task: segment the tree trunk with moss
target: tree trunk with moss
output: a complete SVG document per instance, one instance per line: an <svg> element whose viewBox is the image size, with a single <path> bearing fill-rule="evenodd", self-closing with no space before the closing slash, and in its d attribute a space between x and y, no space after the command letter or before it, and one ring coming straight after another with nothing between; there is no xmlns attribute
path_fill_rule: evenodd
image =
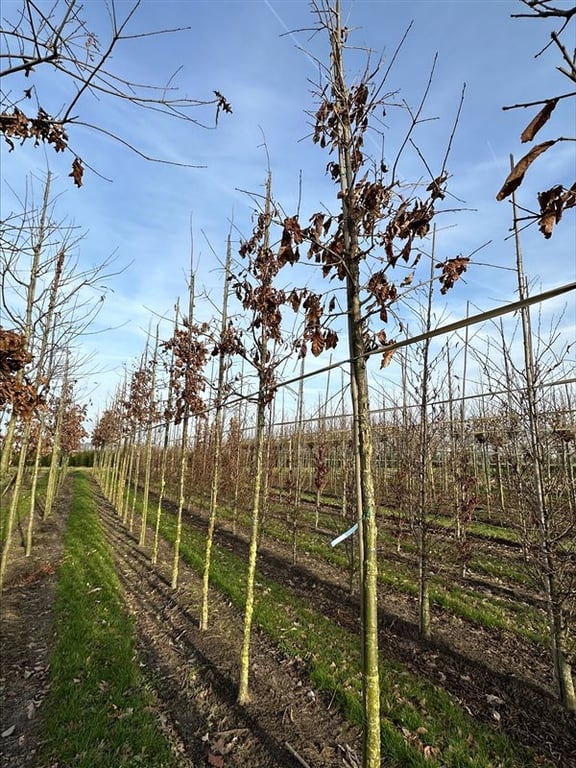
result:
<svg viewBox="0 0 576 768"><path fill-rule="evenodd" d="M188 424L189 420L186 416L183 421L182 430L180 460L178 506L175 539L174 544L171 585L175 590L178 584L179 570L179 562L182 531L182 520L185 497L188 451Z"/></svg>
<svg viewBox="0 0 576 768"><path fill-rule="evenodd" d="M567 649L570 631L569 612L565 607L569 588L573 581L568 574L570 569L561 536L556 535L549 496L546 491L543 448L539 409L537 399L537 385L532 340L530 310L527 305L521 309L525 370L526 396L533 477L533 521L537 530L540 553L539 572L542 584L548 617L548 630L553 671L558 697L563 706L570 711L576 711L576 694ZM527 298L528 292L523 267L515 193L512 194L515 242L519 296L521 300ZM511 156L510 161L512 168L514 164Z"/></svg>
<svg viewBox="0 0 576 768"><path fill-rule="evenodd" d="M358 487L358 507L361 511L360 528L361 560L361 629L364 725L363 732L363 768L380 768L380 698L378 632L378 576L377 543L378 536L372 464L373 449L364 329L361 299L360 253L358 228L353 216L354 176L352 155L352 126L349 119L349 94L345 79L342 52L343 31L340 16L340 4L337 0L330 35L332 67L331 72L332 91L340 118L338 125L338 145L340 192L342 207L343 260L345 264L351 386L354 424L353 431Z"/></svg>
<svg viewBox="0 0 576 768"><path fill-rule="evenodd" d="M218 372L214 424L214 438L210 495L210 501L203 573L202 602L200 626L202 630L208 629L209 613L209 586L212 548L216 519L218 500L222 443L222 435L226 362L226 355L225 350L221 348L218 355ZM222 303L221 328L220 332L221 340L225 335L228 324L229 277L231 264L231 239L228 235Z"/></svg>
<svg viewBox="0 0 576 768"><path fill-rule="evenodd" d="M260 504L262 483L266 431L265 416L265 404L261 396L258 403L255 445L255 461L252 510L251 517L251 530L246 587L246 596L244 612L243 639L240 658L240 672L238 696L238 703L243 704L248 703L249 697L250 642L255 600L255 580L259 533Z"/></svg>

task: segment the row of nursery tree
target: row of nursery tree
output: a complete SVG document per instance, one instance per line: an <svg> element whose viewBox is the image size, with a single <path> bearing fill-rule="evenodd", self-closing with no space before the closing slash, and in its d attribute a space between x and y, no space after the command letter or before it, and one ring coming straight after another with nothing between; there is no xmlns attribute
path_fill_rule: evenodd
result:
<svg viewBox="0 0 576 768"><path fill-rule="evenodd" d="M431 636L429 579L443 567L433 534L441 521L451 561L465 574L474 553L473 523L484 522L513 532L521 550L526 576L547 607L554 674L565 683L570 707L571 659L574 653L573 614L576 591L574 572L574 521L576 513L576 409L573 368L558 329L528 338L530 371L498 321L487 340L452 339L433 351L429 338L399 350L394 364L400 369L397 382L378 390L372 381L369 421L375 511L393 515L398 552L409 538L416 544L420 631L423 637ZM279 514L291 538L294 563L299 557L299 536L314 519L315 529L331 538L362 520L364 509L359 503L354 414L349 412L350 388L339 365L328 365L322 370L326 393L312 403L305 384L318 379L319 371L305 372L305 358L301 358L299 375L290 380L291 397L284 382L277 381L265 404L249 373L252 368L262 382L273 375L272 365L284 357L262 356L262 347L239 348L239 341L263 326L262 314L251 312L243 327L234 324L225 281L221 321L197 326L176 315L172 337L166 340L150 339L139 364L127 376L92 432L98 477L124 523L133 529L136 510L140 513L139 545L149 544L156 563L163 504L171 504L177 515L177 533L173 552L172 587L178 586L179 548L183 517L200 509L208 518L205 559L202 628L208 627L208 591L212 542L219 509L227 509L233 524L248 513L252 524L251 591L254 587L257 549L265 516ZM364 544L360 534L359 551L350 548L350 587L362 589ZM155 533L149 532L148 514L154 511ZM233 328L237 347L227 346ZM250 634L250 614L244 631Z"/></svg>
<svg viewBox="0 0 576 768"><path fill-rule="evenodd" d="M347 83L344 62L348 30L342 26L339 1L312 3L317 23L329 41L329 65L317 60L320 78L311 140L327 153L327 171L335 186L334 210L285 211L274 197L270 171L262 194L252 195L255 211L252 231L235 246L230 232L223 264L222 296L215 317L198 301L192 265L186 307L177 304L170 334L152 334L139 362L99 418L92 435L98 477L124 523L133 519L137 491L143 494L140 542L147 540L149 504L157 504L155 558L163 500L174 502L177 516L171 585L177 586L182 517L193 504L204 504L208 515L201 628L208 627L211 549L220 504L250 511L251 528L238 701L249 700L250 647L261 524L274 494L285 500L296 560L302 505L308 497L315 505L316 526L325 525L325 504L337 505L342 526L356 523L356 582L361 600L365 768L381 765L378 660L378 523L383 506L396 514L399 548L405 535L414 535L418 554L419 621L422 637L431 635L429 578L434 559L429 533L436 516L449 517L454 557L465 570L472 546L467 532L474 518L503 522L518 531L526 564L546 606L552 666L560 700L570 709L576 708L571 669L576 592L574 560L575 478L575 413L573 377L559 326L546 335L531 328L529 305L574 289L566 285L539 297L529 297L523 270L515 193L528 166L546 149L539 145L512 167L498 198L513 197L519 300L512 305L440 328L434 326L435 299L449 293L469 266L470 256L444 255L434 218L447 210L450 151L463 98L454 103L454 118L439 159L425 160L416 143L430 84L416 107L403 109L405 129L394 157L373 159L365 152L367 134L394 99L385 89L388 72L369 64L356 84ZM3 283L14 292L8 316L14 329L1 329L2 492L11 501L4 526L1 574L4 578L17 522L28 513L27 547L32 547L36 491L42 457L51 452L44 516L48 515L69 454L81 447L84 411L75 401L74 388L82 362L75 352L100 307L111 264L86 271L71 256L76 246L74 229L64 230L54 215L48 174L42 203L11 219L3 237ZM560 185L539 197L540 211L533 216L546 239L576 195ZM397 370L396 384L379 392L369 368L375 357L385 371ZM413 182L401 176L401 160L409 150L422 162L422 177ZM531 141L553 113L548 99L523 140ZM513 309L519 318L518 344L502 323ZM307 384L321 379L327 395L312 403ZM33 490L28 512L22 512L22 490L28 473ZM482 320L489 331L484 345L469 338ZM284 412L285 392L296 392L295 407ZM534 15L548 3L526 3ZM346 365L333 364L331 354L338 354ZM230 105L218 94L218 109Z"/></svg>

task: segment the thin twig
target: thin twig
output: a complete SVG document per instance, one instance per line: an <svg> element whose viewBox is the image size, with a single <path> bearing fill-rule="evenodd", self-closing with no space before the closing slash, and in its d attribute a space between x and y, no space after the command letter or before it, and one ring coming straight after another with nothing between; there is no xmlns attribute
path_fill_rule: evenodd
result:
<svg viewBox="0 0 576 768"><path fill-rule="evenodd" d="M502 107L503 111L519 108L524 108L546 104L550 101L559 100L576 96L576 90L556 97L543 99L531 102L521 103L516 104Z"/></svg>
<svg viewBox="0 0 576 768"><path fill-rule="evenodd" d="M310 768L309 763L305 761L286 740L285 745L286 747L293 757L305 768Z"/></svg>

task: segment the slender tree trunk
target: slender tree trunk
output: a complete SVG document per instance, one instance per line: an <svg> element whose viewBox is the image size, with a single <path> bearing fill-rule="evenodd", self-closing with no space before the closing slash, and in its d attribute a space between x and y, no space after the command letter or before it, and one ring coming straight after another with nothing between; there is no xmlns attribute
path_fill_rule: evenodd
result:
<svg viewBox="0 0 576 768"><path fill-rule="evenodd" d="M301 359L300 378L298 393L296 446L295 458L296 464L294 490L294 497L292 511L292 562L294 566L297 561L297 548L298 526L301 502L302 482L302 433L303 411L303 379L305 367L305 357ZM316 516L316 528L318 528L318 516ZM318 503L316 508L318 511Z"/></svg>
<svg viewBox="0 0 576 768"><path fill-rule="evenodd" d="M158 555L160 527L163 509L162 508L166 487L170 431L170 414L172 410L173 394L173 384L172 377L169 375L168 387L166 399L165 419L163 445L161 461L160 478L160 485L156 515L153 549L151 561L154 565L157 563ZM175 307L175 315L173 333L175 335L178 323L179 307L178 301ZM174 353L172 349L170 360L169 368L171 371L174 361Z"/></svg>
<svg viewBox="0 0 576 768"><path fill-rule="evenodd" d="M185 500L185 488L188 460L188 416L183 421L181 443L180 468L179 493L176 533L174 546L171 585L174 590L177 587L179 574L179 557L182 533L182 519Z"/></svg>
<svg viewBox="0 0 576 768"><path fill-rule="evenodd" d="M275 409L275 401L272 402L266 432L266 442L264 461L263 473L261 485L261 492L262 498L260 504L261 513L260 514L259 537L258 545L260 545L260 541L264 531L266 517L269 505L270 487L270 478L271 456L272 448L274 437Z"/></svg>
<svg viewBox="0 0 576 768"><path fill-rule="evenodd" d="M29 419L25 424L23 432L15 481L12 489L12 493L6 525L5 535L0 562L0 591L2 588L9 559L9 553L12 541L12 537L17 515L19 499L23 481L28 449L31 432L31 423Z"/></svg>
<svg viewBox="0 0 576 768"><path fill-rule="evenodd" d="M349 121L348 92L345 80L342 55L344 35L341 25L340 4L337 0L330 32L332 67L331 76L334 99L340 104L339 141L339 166L342 206L348 322L349 352L351 361L351 388L354 418L353 436L357 458L358 498L361 519L359 523L359 544L361 548L361 604L364 726L363 731L363 768L380 768L380 693L378 647L378 603L377 522L372 467L372 440L366 360L363 332L364 328L360 298L361 282L358 256L359 252L358 233L352 214L352 205L354 177L352 169L352 129Z"/></svg>
<svg viewBox="0 0 576 768"><path fill-rule="evenodd" d="M529 307L524 307L521 311L525 362L526 394L529 421L535 496L535 507L534 512L540 538L541 574L548 613L549 635L553 670L559 699L565 708L571 711L576 711L576 694L574 688L571 668L564 648L562 604L554 553L554 543L550 528L550 514L544 485L542 447L536 391ZM524 299L527 295L526 281L524 277L515 196L513 192L514 227L518 276L519 298ZM511 168L514 161L511 156Z"/></svg>
<svg viewBox="0 0 576 768"><path fill-rule="evenodd" d="M265 405L260 396L258 405L256 429L255 450L255 459L251 532L246 589L246 597L244 615L243 640L240 659L240 674L238 696L238 703L245 704L249 699L250 640L254 609L254 593L259 531L259 519L262 479L264 467L264 457L266 432Z"/></svg>
<svg viewBox="0 0 576 768"><path fill-rule="evenodd" d="M134 527L134 521L137 497L140 480L140 470L142 453L141 436L141 429L138 428L136 439L136 444L133 450L135 456L135 460L133 466L134 469L132 481L132 496L130 505L129 526L129 531L132 532ZM130 480L129 478L127 492L127 505L130 498Z"/></svg>
<svg viewBox="0 0 576 768"><path fill-rule="evenodd" d="M40 468L40 464L42 448L42 436L44 428L44 414L42 414L39 427L39 438L36 447L30 499L29 513L26 534L25 556L29 558L32 553L33 541L33 532L36 513L37 490Z"/></svg>
<svg viewBox="0 0 576 768"><path fill-rule="evenodd" d="M259 390L257 404L255 446L255 459L251 529L244 615L243 638L240 659L240 671L238 697L238 704L246 704L249 700L250 641L255 599L255 579L260 530L260 513L262 490L263 490L266 434L266 405L275 395L270 390L269 378L270 373L268 324L271 320L264 311L260 320L260 331L256 355L253 361L258 372ZM265 217L268 223L271 217L271 174L268 173L266 188ZM269 251L269 227L266 226L262 247L263 254Z"/></svg>
<svg viewBox="0 0 576 768"><path fill-rule="evenodd" d="M419 499L417 519L419 573L418 577L419 591L419 632L421 637L429 638L431 633L430 618L430 607L428 569L428 544L427 539L428 531L427 516L428 512L427 473L427 468L429 461L429 440L428 395L430 374L429 364L430 339L426 338L423 344L422 375L420 408L419 485ZM432 242L432 253L430 263L430 271L424 331L429 335L431 328L435 246L435 227Z"/></svg>
<svg viewBox="0 0 576 768"><path fill-rule="evenodd" d="M160 470L160 479L158 501L156 511L156 516L154 538L151 562L153 565L157 565L160 534L160 529L162 514L162 507L164 498L166 483L167 455L169 440L170 422L166 420Z"/></svg>
<svg viewBox="0 0 576 768"><path fill-rule="evenodd" d="M124 524L128 525L130 505L130 488L134 462L135 452L135 444L136 440L135 427L133 427L130 436L126 439L122 453L122 457L119 463L119 471L116 491L117 497L116 506Z"/></svg>
<svg viewBox="0 0 576 768"><path fill-rule="evenodd" d="M152 369L148 399L148 421L146 437L145 454L145 462L144 483L141 522L139 541L139 546L144 547L146 538L148 514L150 486L152 455L152 442L154 425L155 407L155 396L158 344L159 340L159 327L157 324L154 350L152 360Z"/></svg>
<svg viewBox="0 0 576 768"><path fill-rule="evenodd" d="M50 516L57 490L59 475L59 467L61 455L61 436L67 397L68 381L68 360L66 364L62 387L60 400L56 417L56 423L53 438L53 442L46 494L46 499L43 518L46 519Z"/></svg>
<svg viewBox="0 0 576 768"><path fill-rule="evenodd" d="M219 353L215 416L214 421L214 441L212 463L212 471L208 520L203 576L202 603L200 627L204 631L208 628L209 612L209 585L212 549L217 510L222 442L222 429L226 365L225 352L221 349ZM228 316L229 278L231 262L231 239L229 234L227 242L227 252L225 266L224 288L222 302L221 331L221 339L223 339L228 325Z"/></svg>

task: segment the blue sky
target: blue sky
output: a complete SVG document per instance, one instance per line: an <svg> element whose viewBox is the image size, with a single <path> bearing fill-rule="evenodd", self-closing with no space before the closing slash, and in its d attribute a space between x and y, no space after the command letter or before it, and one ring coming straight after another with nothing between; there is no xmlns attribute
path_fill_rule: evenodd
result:
<svg viewBox="0 0 576 768"><path fill-rule="evenodd" d="M192 232L197 287L218 304L221 292L221 271L214 251L224 259L226 237L233 217L235 240L251 234L253 203L243 190L262 194L269 155L275 199L287 213L294 213L300 194L303 219L323 207L335 210L335 188L323 172L330 157L311 142L309 112L318 104L313 91L319 75L313 57L326 61L326 35L312 33L315 21L306 0L143 0L129 28L134 33L189 25L189 31L125 42L114 52L113 71L139 82L161 85L181 66L174 83L190 98L211 99L218 89L232 105L233 115L220 114L218 129L210 131L136 110L126 103L98 102L88 96L77 108L82 119L102 125L152 156L206 168L183 168L146 162L120 144L81 127L69 130L72 149L110 182L87 170L82 189L75 189L67 175L71 158L26 145L9 154L2 144L2 213L18 207L11 190L21 194L29 174L43 175L48 161L57 178L58 212L87 233L77 252L82 265L98 264L115 252L122 273L110 281L110 291L94 330L115 329L83 339L83 351L92 355L91 371L82 388L93 400L93 413L104 407L128 366L141 356L152 312L170 317L177 296L185 298ZM425 114L433 120L421 126L414 138L432 168L439 167L465 82L466 96L448 167L452 178L448 190L465 203L447 201L446 206L471 209L439 217L438 259L468 254L489 240L461 284L438 304L437 316L447 321L463 317L468 300L474 313L515 299L515 275L504 268L514 263L510 202L497 203L495 196L509 170L509 153L519 159L527 150L518 137L536 110L502 111L501 106L544 98L570 90L568 80L554 71L559 58L554 48L535 58L559 23L530 19L511 19L509 14L523 10L520 2L504 0L343 0L343 8L354 46L372 49L374 61L383 53L385 64L412 20L414 24L388 79L388 90L400 90L399 98L415 106L425 86L436 51L439 58ZM548 242L532 227L523 234L524 260L535 290L544 290L576 279L576 241L573 209ZM518 195L519 203L535 209L535 193L559 182L572 184L576 171L574 143L564 142L550 149L529 171ZM574 135L574 100L561 101L539 140ZM67 95L61 83L45 71L38 74L45 109L55 114ZM88 25L105 42L109 24L104 1L88 0L83 4ZM405 125L399 111L387 111L384 156L393 157ZM544 317L568 306L563 324L568 335L576 329L574 293L543 308ZM406 154L402 175L413 180L426 174L415 152ZM353 80L364 68L364 53L358 50L348 57L348 73ZM215 110L206 107L197 111L198 119L212 124ZM210 319L210 305L199 301L200 319ZM18 3L6 0L1 10L6 17ZM132 3L117 2L120 17ZM169 321L160 332L169 335ZM344 347L334 357L346 357Z"/></svg>

